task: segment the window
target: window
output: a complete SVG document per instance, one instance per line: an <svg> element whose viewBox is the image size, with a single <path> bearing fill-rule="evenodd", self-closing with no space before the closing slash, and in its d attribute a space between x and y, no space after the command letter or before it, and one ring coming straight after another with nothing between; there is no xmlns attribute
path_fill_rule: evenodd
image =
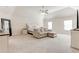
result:
<svg viewBox="0 0 79 59"><path fill-rule="evenodd" d="M52 22L48 22L48 30L52 30Z"/></svg>
<svg viewBox="0 0 79 59"><path fill-rule="evenodd" d="M4 31L7 32L9 31L9 22L8 21L4 21Z"/></svg>
<svg viewBox="0 0 79 59"><path fill-rule="evenodd" d="M64 30L71 30L72 28L72 20L65 20L64 23Z"/></svg>

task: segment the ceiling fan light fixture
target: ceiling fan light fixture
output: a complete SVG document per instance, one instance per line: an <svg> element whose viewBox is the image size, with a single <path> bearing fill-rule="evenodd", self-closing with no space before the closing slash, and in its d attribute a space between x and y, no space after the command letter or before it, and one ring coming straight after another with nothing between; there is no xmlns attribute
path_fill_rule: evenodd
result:
<svg viewBox="0 0 79 59"><path fill-rule="evenodd" d="M48 14L48 9L45 8L45 6L42 6L42 8L40 10L42 14Z"/></svg>

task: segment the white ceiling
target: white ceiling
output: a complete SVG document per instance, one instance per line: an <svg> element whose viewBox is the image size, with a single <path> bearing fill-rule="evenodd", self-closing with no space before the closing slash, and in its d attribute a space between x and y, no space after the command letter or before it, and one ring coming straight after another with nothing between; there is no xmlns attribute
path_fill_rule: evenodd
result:
<svg viewBox="0 0 79 59"><path fill-rule="evenodd" d="M60 6L58 10L58 8L53 10L56 10L51 12L47 15L47 19L48 18L54 17L52 18L60 17L64 17L71 16L76 14L76 10L74 8L68 7L64 7L60 8Z"/></svg>
<svg viewBox="0 0 79 59"><path fill-rule="evenodd" d="M15 7L13 6L0 6L0 12L7 13L5 14L10 14L11 15L14 11Z"/></svg>
<svg viewBox="0 0 79 59"><path fill-rule="evenodd" d="M68 16L75 15L76 12L74 8L77 8L79 7L73 7L73 8L71 7L58 6L45 6L46 9L48 9L48 13L49 13L47 17L63 17ZM40 8L41 10L42 6L25 6L21 8L33 9L32 10L37 12L41 14Z"/></svg>
<svg viewBox="0 0 79 59"><path fill-rule="evenodd" d="M48 14L49 12L48 17L52 16L50 17L59 17L68 16L74 14L74 10L75 12L74 8L77 9L79 8L79 7L75 7L69 8L71 7L58 6L47 6L44 8L48 9ZM15 9L15 7L13 6L0 6L0 12L3 12L11 15L14 11ZM31 9L34 11L41 13L40 10L42 7L43 6L23 6L25 7L21 6L19 7L24 8ZM17 8L17 7L16 6L16 8ZM25 9L25 10L26 10L27 9Z"/></svg>

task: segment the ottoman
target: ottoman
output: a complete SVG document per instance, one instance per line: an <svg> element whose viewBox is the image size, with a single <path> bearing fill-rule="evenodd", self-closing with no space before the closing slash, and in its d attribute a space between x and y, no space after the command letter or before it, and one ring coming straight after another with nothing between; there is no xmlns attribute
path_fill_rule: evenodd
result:
<svg viewBox="0 0 79 59"><path fill-rule="evenodd" d="M48 32L47 35L48 37L52 37L53 38L57 36L56 33L52 32Z"/></svg>

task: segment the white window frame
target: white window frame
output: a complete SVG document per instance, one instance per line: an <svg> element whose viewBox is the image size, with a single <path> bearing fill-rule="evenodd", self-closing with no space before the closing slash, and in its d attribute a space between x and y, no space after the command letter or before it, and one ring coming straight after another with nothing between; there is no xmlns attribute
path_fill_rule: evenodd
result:
<svg viewBox="0 0 79 59"><path fill-rule="evenodd" d="M68 31L72 29L72 20L65 20L64 23L64 30Z"/></svg>
<svg viewBox="0 0 79 59"><path fill-rule="evenodd" d="M49 21L48 24L48 30L52 30L52 25L53 25L52 21Z"/></svg>

